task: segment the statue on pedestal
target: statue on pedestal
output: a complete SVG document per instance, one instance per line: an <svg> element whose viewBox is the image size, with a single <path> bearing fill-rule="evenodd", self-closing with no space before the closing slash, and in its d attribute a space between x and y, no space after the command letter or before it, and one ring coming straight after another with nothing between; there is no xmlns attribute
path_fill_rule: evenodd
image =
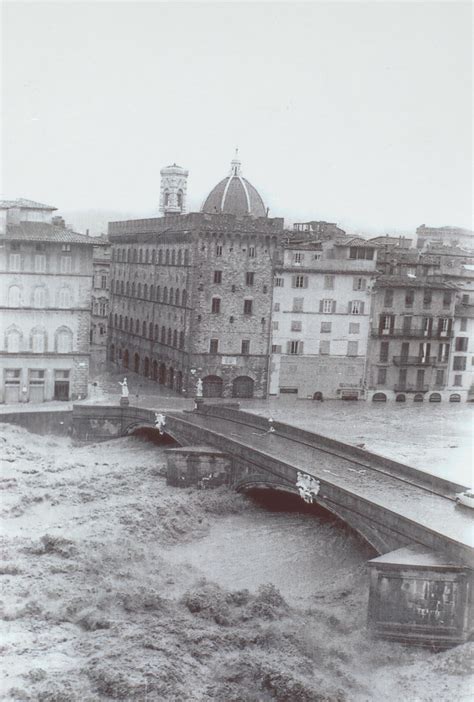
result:
<svg viewBox="0 0 474 702"><path fill-rule="evenodd" d="M198 378L196 386L196 397L202 398L203 396L203 380L202 382L201 378Z"/></svg>
<svg viewBox="0 0 474 702"><path fill-rule="evenodd" d="M125 377L122 382L119 381L118 383L121 387L121 393L120 404L123 405L128 405L129 401L128 397L129 395L129 391L127 382L127 378Z"/></svg>

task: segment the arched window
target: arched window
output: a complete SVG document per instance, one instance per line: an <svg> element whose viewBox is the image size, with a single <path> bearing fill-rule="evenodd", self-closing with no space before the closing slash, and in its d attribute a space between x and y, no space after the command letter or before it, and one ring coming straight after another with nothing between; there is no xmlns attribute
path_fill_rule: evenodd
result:
<svg viewBox="0 0 474 702"><path fill-rule="evenodd" d="M149 251L147 248L145 251L145 263L149 264Z"/></svg>
<svg viewBox="0 0 474 702"><path fill-rule="evenodd" d="M123 296L124 293L124 282L122 279L120 286L120 291Z"/></svg>
<svg viewBox="0 0 474 702"><path fill-rule="evenodd" d="M34 289L33 302L33 306L36 308L44 308L46 301L46 296L45 287L39 286Z"/></svg>
<svg viewBox="0 0 474 702"><path fill-rule="evenodd" d="M44 330L38 329L34 329L31 334L31 349L33 353L43 353L46 351L45 334Z"/></svg>
<svg viewBox="0 0 474 702"><path fill-rule="evenodd" d="M148 299L148 285L145 283L143 287L143 297L146 299Z"/></svg>
<svg viewBox="0 0 474 702"><path fill-rule="evenodd" d="M159 336L159 328L157 324L155 324L154 331L154 340L157 341Z"/></svg>
<svg viewBox="0 0 474 702"><path fill-rule="evenodd" d="M129 296L130 294L130 284L128 280L126 283L126 295Z"/></svg>
<svg viewBox="0 0 474 702"><path fill-rule="evenodd" d="M19 286L14 285L9 287L8 294L8 307L19 307L21 299L21 291Z"/></svg>
<svg viewBox="0 0 474 702"><path fill-rule="evenodd" d="M140 298L141 298L142 288L141 283L138 283L137 288L137 297Z"/></svg>
<svg viewBox="0 0 474 702"><path fill-rule="evenodd" d="M150 286L150 290L149 294L150 300L154 301L154 287L152 283Z"/></svg>
<svg viewBox="0 0 474 702"><path fill-rule="evenodd" d="M134 297L135 297L135 282L133 282L131 288L131 296Z"/></svg>
<svg viewBox="0 0 474 702"><path fill-rule="evenodd" d="M143 261L143 251L141 248L139 251L139 262L142 263Z"/></svg>
<svg viewBox="0 0 474 702"><path fill-rule="evenodd" d="M59 294L59 307L65 308L69 308L71 305L71 296L70 289L66 287L64 287L60 289Z"/></svg>
<svg viewBox="0 0 474 702"><path fill-rule="evenodd" d="M161 289L159 285L157 285L156 288L156 301L159 302L160 300L160 295Z"/></svg>
<svg viewBox="0 0 474 702"><path fill-rule="evenodd" d="M146 328L146 323L145 320L142 324L142 335L145 339L146 337L146 332L147 326Z"/></svg>
<svg viewBox="0 0 474 702"><path fill-rule="evenodd" d="M72 353L72 332L68 327L63 327L58 329L56 333L56 349L58 353Z"/></svg>
<svg viewBox="0 0 474 702"><path fill-rule="evenodd" d="M167 343L170 347L171 346L172 338L172 332L171 328L168 328L167 335Z"/></svg>
<svg viewBox="0 0 474 702"><path fill-rule="evenodd" d="M137 249L134 249L133 252L133 262L135 262L136 264L138 257L138 253Z"/></svg>
<svg viewBox="0 0 474 702"><path fill-rule="evenodd" d="M130 262L131 257L130 254L130 249L127 249L127 262Z"/></svg>
<svg viewBox="0 0 474 702"><path fill-rule="evenodd" d="M164 206L168 206L169 205L170 195L169 191L167 189L164 193Z"/></svg>
<svg viewBox="0 0 474 702"><path fill-rule="evenodd" d="M161 249L159 249L158 256L158 264L161 265L163 261L163 250Z"/></svg>
<svg viewBox="0 0 474 702"><path fill-rule="evenodd" d="M181 265L182 263L182 252L180 248L178 251L177 257L177 261L178 265Z"/></svg>
<svg viewBox="0 0 474 702"><path fill-rule="evenodd" d="M161 343L166 343L166 330L165 326L162 326L161 329Z"/></svg>
<svg viewBox="0 0 474 702"><path fill-rule="evenodd" d="M136 319L135 324L135 333L138 334L139 334L140 324L138 319Z"/></svg>
<svg viewBox="0 0 474 702"><path fill-rule="evenodd" d="M128 316L125 316L124 323L124 327L125 331L128 331L129 323L129 321Z"/></svg>
<svg viewBox="0 0 474 702"><path fill-rule="evenodd" d="M118 316L117 314L114 314L114 327L117 328Z"/></svg>
<svg viewBox="0 0 474 702"><path fill-rule="evenodd" d="M187 265L188 265L189 261L189 251L186 249L185 248L184 255L184 264Z"/></svg>
<svg viewBox="0 0 474 702"><path fill-rule="evenodd" d="M170 288L169 293L169 303L172 304L174 303L174 292L173 288Z"/></svg>
<svg viewBox="0 0 474 702"><path fill-rule="evenodd" d="M120 286L119 280L116 280L115 283L116 284L112 287L115 287L115 293L118 294L119 294L119 284Z"/></svg>
<svg viewBox="0 0 474 702"><path fill-rule="evenodd" d="M177 204L179 208L181 208L183 203L183 193L180 189L177 194Z"/></svg>
<svg viewBox="0 0 474 702"><path fill-rule="evenodd" d="M150 339L153 339L153 325L150 321L149 326L149 335L148 335Z"/></svg>
<svg viewBox="0 0 474 702"><path fill-rule="evenodd" d="M123 323L123 318L121 314L119 317L119 329L122 329Z"/></svg>
<svg viewBox="0 0 474 702"><path fill-rule="evenodd" d="M166 250L165 259L165 263L168 264L169 264L170 260L170 250L168 249Z"/></svg>
<svg viewBox="0 0 474 702"><path fill-rule="evenodd" d="M181 303L183 307L185 307L187 303L187 294L186 290L183 290L182 293L182 299Z"/></svg>
<svg viewBox="0 0 474 702"><path fill-rule="evenodd" d="M16 328L10 328L6 333L6 349L8 353L19 353L20 349L20 345L21 335L20 331Z"/></svg>
<svg viewBox="0 0 474 702"><path fill-rule="evenodd" d="M173 250L171 256L171 261L172 265L175 265L176 263L176 254L175 250Z"/></svg>
<svg viewBox="0 0 474 702"><path fill-rule="evenodd" d="M184 333L182 330L179 335L179 348L184 348Z"/></svg>
<svg viewBox="0 0 474 702"><path fill-rule="evenodd" d="M163 289L163 303L165 303L165 305L168 301L168 290L166 286Z"/></svg>
<svg viewBox="0 0 474 702"><path fill-rule="evenodd" d="M152 256L151 260L152 264L155 264L156 262L156 251L154 248L152 252Z"/></svg>
<svg viewBox="0 0 474 702"><path fill-rule="evenodd" d="M177 330L174 330L173 335L173 346L176 348L178 345L178 334Z"/></svg>

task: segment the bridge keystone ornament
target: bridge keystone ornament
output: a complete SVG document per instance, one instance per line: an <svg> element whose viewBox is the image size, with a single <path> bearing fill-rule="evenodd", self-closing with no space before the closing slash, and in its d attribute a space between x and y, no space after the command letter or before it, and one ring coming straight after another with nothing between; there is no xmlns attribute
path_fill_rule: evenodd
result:
<svg viewBox="0 0 474 702"><path fill-rule="evenodd" d="M314 501L320 490L320 482L316 478L298 471L297 476L296 486L299 492L300 497L308 504L313 504Z"/></svg>

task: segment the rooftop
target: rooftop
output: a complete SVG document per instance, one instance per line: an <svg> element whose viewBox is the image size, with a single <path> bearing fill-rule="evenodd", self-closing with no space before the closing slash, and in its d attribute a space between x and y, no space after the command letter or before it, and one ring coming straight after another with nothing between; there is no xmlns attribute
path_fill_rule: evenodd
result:
<svg viewBox="0 0 474 702"><path fill-rule="evenodd" d="M439 280L436 276L428 277L419 277L404 275L382 275L377 279L376 286L377 288L396 287L403 287L445 289L450 290L456 290L457 286L452 283Z"/></svg>
<svg viewBox="0 0 474 702"><path fill-rule="evenodd" d="M95 243L93 238L62 227L47 223L39 222L21 222L18 224L8 224L4 240L20 241L70 243L93 246Z"/></svg>
<svg viewBox="0 0 474 702"><path fill-rule="evenodd" d="M14 200L0 200L0 209L20 208L23 209L40 209L50 211L55 211L57 208L53 206L46 205L35 201L23 198L19 198Z"/></svg>

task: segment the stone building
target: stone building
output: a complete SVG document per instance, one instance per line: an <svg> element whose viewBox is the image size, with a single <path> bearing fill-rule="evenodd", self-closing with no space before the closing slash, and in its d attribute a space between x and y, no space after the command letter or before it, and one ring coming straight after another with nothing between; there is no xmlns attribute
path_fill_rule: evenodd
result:
<svg viewBox="0 0 474 702"><path fill-rule="evenodd" d="M0 312L1 320L0 351L2 370L0 377L0 401L6 403L77 399L87 396L89 353L90 308L92 271L92 244L89 238L65 228L61 222L52 224L52 214L56 208L28 200L0 201Z"/></svg>
<svg viewBox="0 0 474 702"><path fill-rule="evenodd" d="M111 246L106 237L95 237L91 239L93 246L93 272L91 302L90 356L91 373L99 373L105 370L107 342L107 331L109 312Z"/></svg>
<svg viewBox="0 0 474 702"><path fill-rule="evenodd" d="M186 211L187 179L189 174L187 170L175 164L163 168L160 172L161 177L160 196L160 211L163 215L174 214L184 214Z"/></svg>
<svg viewBox="0 0 474 702"><path fill-rule="evenodd" d="M430 244L439 244L447 246L456 246L470 250L474 250L474 231L456 227L447 226L439 227L428 227L424 224L416 228L416 246L421 249Z"/></svg>
<svg viewBox="0 0 474 702"><path fill-rule="evenodd" d="M267 395L273 259L283 231L283 220L259 216L266 211L260 197L254 196L252 186L240 177L240 163L234 160L231 175L215 187L206 199L206 203L219 203L219 214L200 213L109 223L109 236L112 246L111 312L109 316L109 358L120 366L151 378L179 392L194 396L198 378L202 378L204 395L218 397L263 397Z"/></svg>
<svg viewBox="0 0 474 702"><path fill-rule="evenodd" d="M291 242L285 246L283 260L275 269L273 300L270 394L293 393L300 398L333 399L361 399L365 397L364 384L371 297L370 293L376 274L376 248L360 238L342 237L333 241L327 240L295 244Z"/></svg>
<svg viewBox="0 0 474 702"><path fill-rule="evenodd" d="M368 357L368 398L378 402L392 399L399 401L439 401L450 398L447 391L448 371L451 356L454 325L454 315L456 299L456 286L436 276L419 278L413 275L380 275L375 284L373 294L371 334Z"/></svg>

